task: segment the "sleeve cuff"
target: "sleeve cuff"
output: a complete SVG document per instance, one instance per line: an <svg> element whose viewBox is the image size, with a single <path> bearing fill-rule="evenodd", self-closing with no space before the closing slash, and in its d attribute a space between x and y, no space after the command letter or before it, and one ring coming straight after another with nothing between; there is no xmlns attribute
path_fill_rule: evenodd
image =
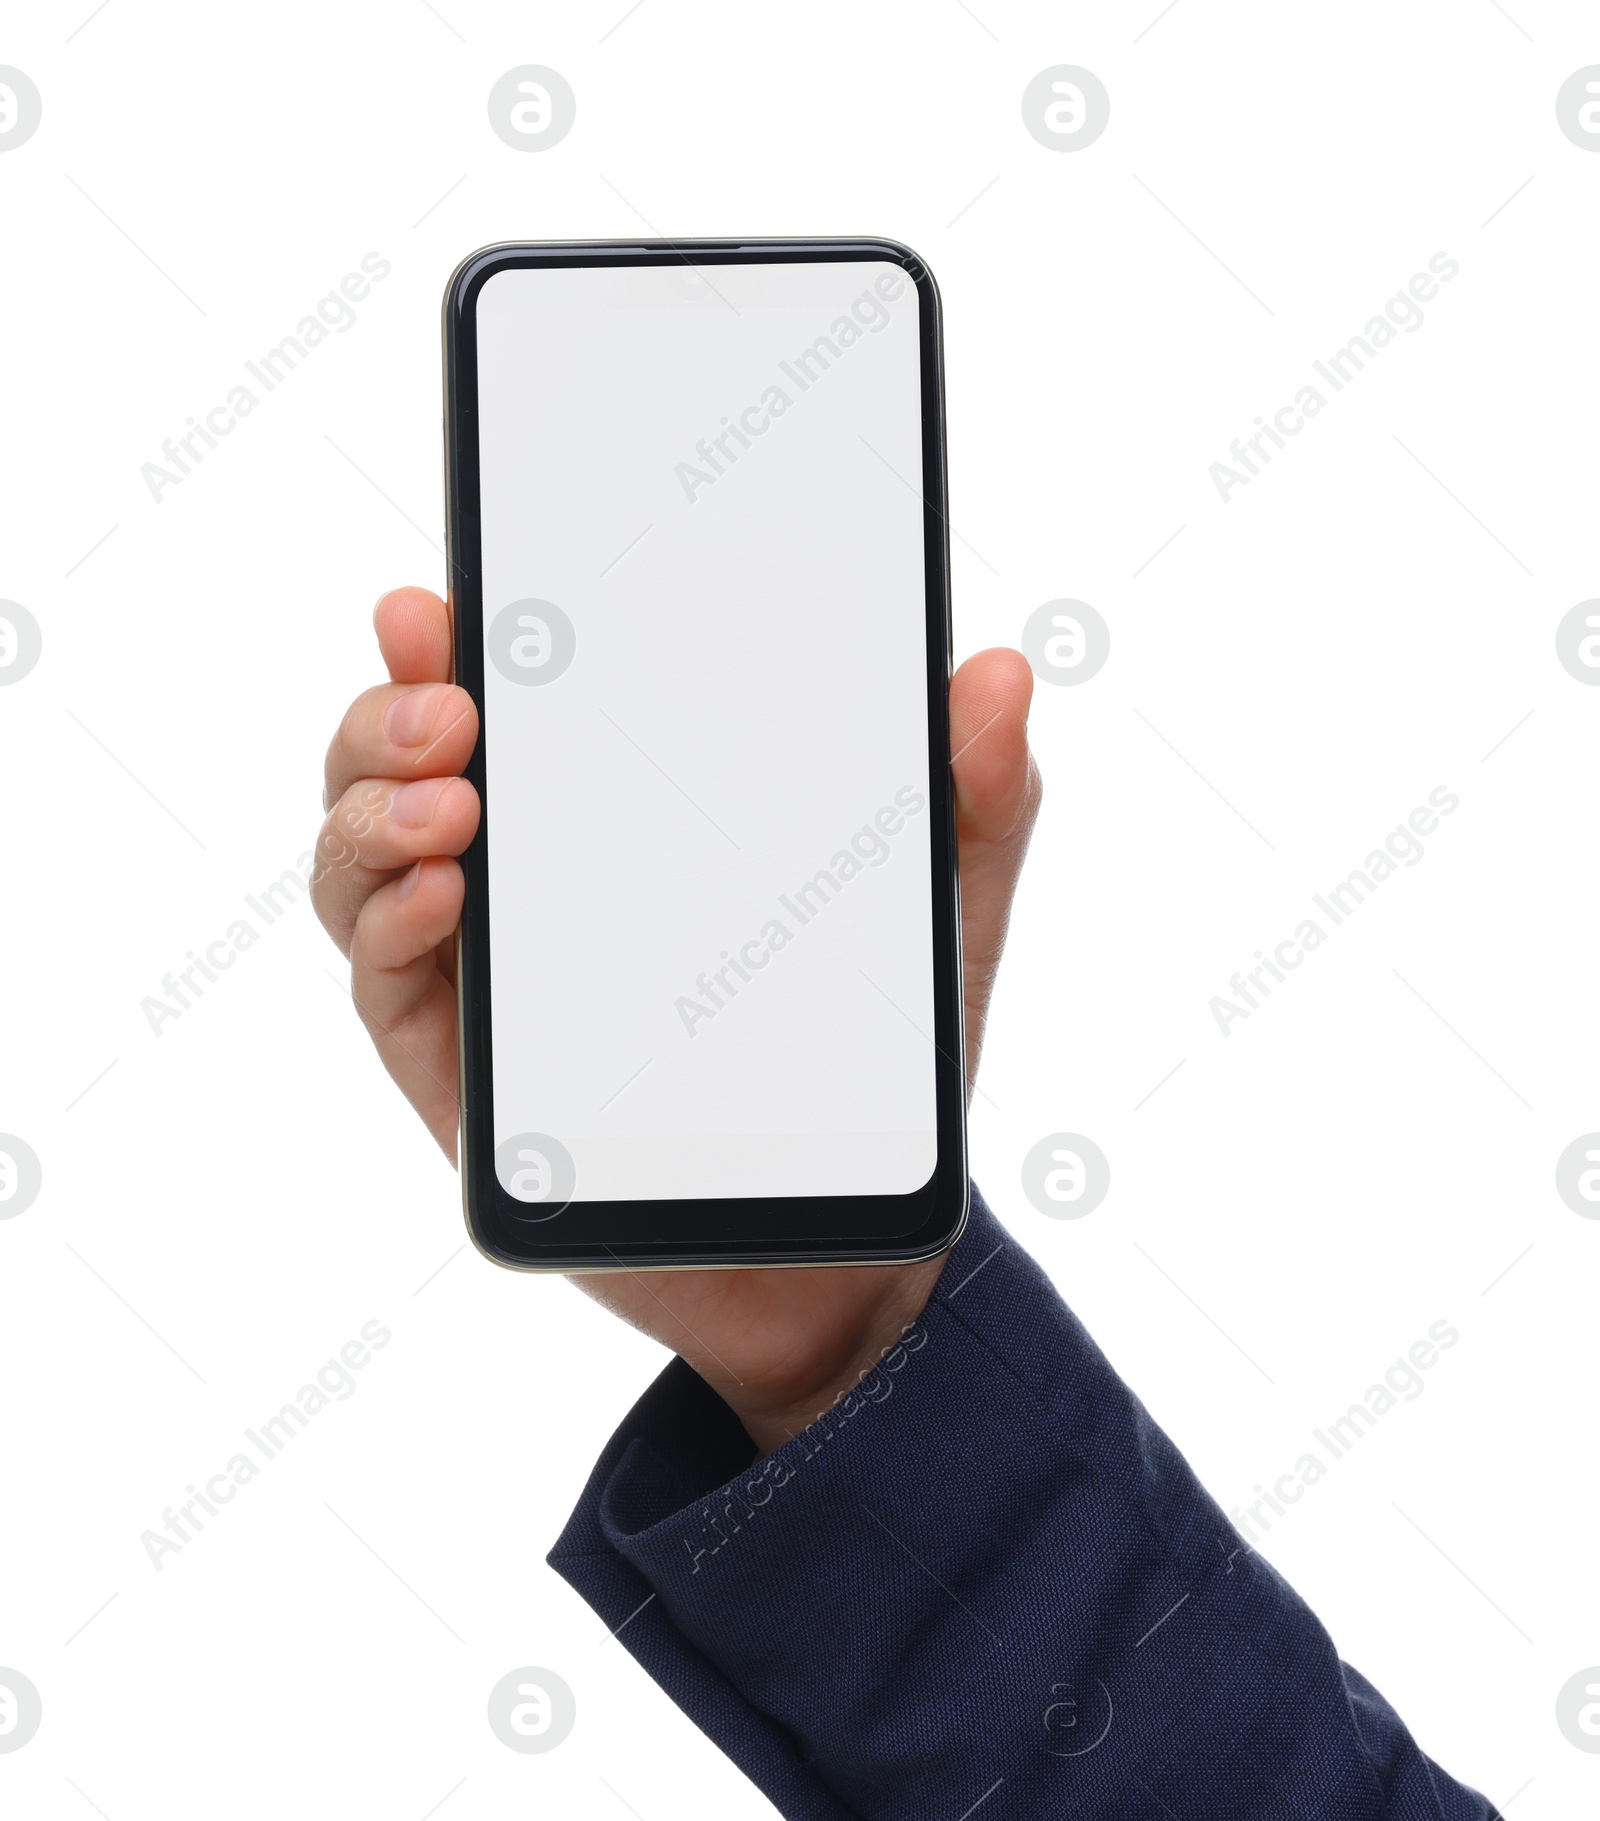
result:
<svg viewBox="0 0 1600 1821"><path fill-rule="evenodd" d="M680 1360L666 1368L610 1441L550 1559L661 1686L789 1817L958 1814L1004 1789L995 1816L1076 1813L1153 1821L1206 1799L1214 1817L1314 1812L1347 1821L1398 1815L1388 1802L1403 1760L1427 1765L1395 1719L1401 1757L1380 1768L1363 1747L1339 1659L1322 1627L1281 1579L1244 1544L1054 1291L974 1192L972 1216L923 1316L861 1385L780 1450L762 1460L724 1402Z"/></svg>

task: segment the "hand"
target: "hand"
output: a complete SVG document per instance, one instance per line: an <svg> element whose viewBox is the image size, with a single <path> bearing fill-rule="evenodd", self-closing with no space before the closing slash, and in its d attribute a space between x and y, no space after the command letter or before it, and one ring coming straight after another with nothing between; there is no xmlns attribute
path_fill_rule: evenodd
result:
<svg viewBox="0 0 1600 1821"><path fill-rule="evenodd" d="M321 871L312 892L320 920L351 961L353 999L386 1067L448 1155L455 1159L458 1115L454 941L465 892L459 857L478 829L478 794L460 775L479 738L478 714L466 692L450 684L451 632L447 605L429 591L406 587L380 599L373 618L391 681L356 698L328 749L322 853L338 853L349 863ZM769 1452L814 1419L876 1362L924 1308L945 1260L911 1266L584 1274L573 1281L612 1311L678 1352L734 1409L760 1451ZM1025 741L1033 675L1019 652L995 648L968 658L952 680L950 706L961 889L968 1082L975 1080L992 985L1043 787Z"/></svg>

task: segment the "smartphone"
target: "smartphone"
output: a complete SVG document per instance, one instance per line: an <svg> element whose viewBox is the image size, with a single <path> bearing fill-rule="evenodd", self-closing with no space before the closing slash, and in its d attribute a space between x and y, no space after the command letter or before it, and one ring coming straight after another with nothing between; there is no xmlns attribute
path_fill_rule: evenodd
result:
<svg viewBox="0 0 1600 1821"><path fill-rule="evenodd" d="M950 633L940 304L933 277L912 251L890 240L844 239L494 245L457 268L443 301L446 495L456 678L478 704L482 734L468 772L483 801L482 825L468 853L459 955L461 1158L467 1228L486 1256L512 1268L570 1271L910 1262L936 1255L959 1235L968 1200L958 887L948 727Z"/></svg>

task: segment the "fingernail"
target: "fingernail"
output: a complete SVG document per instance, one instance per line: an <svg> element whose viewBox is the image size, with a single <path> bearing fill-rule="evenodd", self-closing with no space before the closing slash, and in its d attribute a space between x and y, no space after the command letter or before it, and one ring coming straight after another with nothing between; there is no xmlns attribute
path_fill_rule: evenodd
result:
<svg viewBox="0 0 1600 1821"><path fill-rule="evenodd" d="M414 891L420 879L421 865L420 860L407 871L398 884L396 895L398 900L404 900Z"/></svg>
<svg viewBox="0 0 1600 1821"><path fill-rule="evenodd" d="M401 828L418 829L427 826L435 815L439 798L451 780L426 779L402 784L392 795L389 806L390 821Z"/></svg>
<svg viewBox="0 0 1600 1821"><path fill-rule="evenodd" d="M389 705L384 717L385 732L393 744L402 747L424 746L430 736L450 688L447 684L416 689L399 696Z"/></svg>

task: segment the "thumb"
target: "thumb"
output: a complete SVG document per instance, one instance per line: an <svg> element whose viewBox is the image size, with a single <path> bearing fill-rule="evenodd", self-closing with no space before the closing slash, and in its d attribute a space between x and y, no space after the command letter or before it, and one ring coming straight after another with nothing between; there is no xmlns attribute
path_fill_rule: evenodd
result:
<svg viewBox="0 0 1600 1821"><path fill-rule="evenodd" d="M1020 653L999 647L969 657L952 678L950 697L952 758L962 905L963 985L966 1010L967 1073L969 1085L975 1078L992 988L1004 946L1014 894L1042 797L1042 782L1027 745L1026 726L1033 685L1033 673Z"/></svg>
<svg viewBox="0 0 1600 1821"><path fill-rule="evenodd" d="M966 659L952 679L950 694L951 752L964 871L968 844L987 845L1003 842L1021 830L1024 846L1037 804L1037 779L1027 747L1026 728L1033 687L1033 673L1020 651L995 647Z"/></svg>

